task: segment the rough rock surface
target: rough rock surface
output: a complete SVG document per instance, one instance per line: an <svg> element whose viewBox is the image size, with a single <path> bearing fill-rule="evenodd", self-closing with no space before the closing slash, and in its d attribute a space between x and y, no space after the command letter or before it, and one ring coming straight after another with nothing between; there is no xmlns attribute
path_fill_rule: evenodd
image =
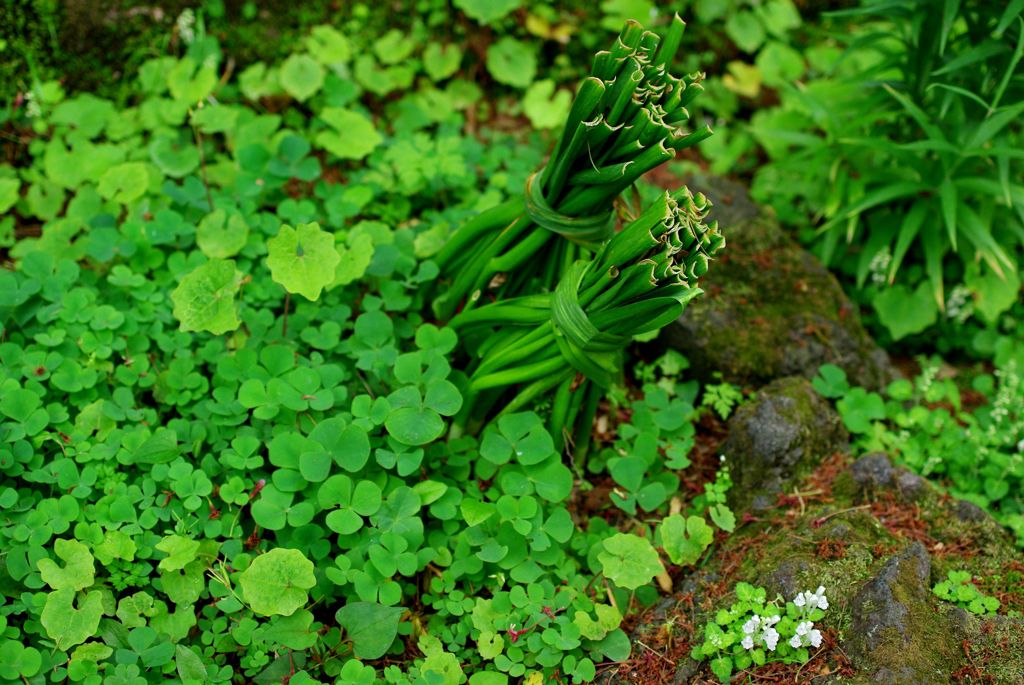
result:
<svg viewBox="0 0 1024 685"><path fill-rule="evenodd" d="M854 463L851 468L851 474L855 483L866 493L871 493L880 489L895 488L902 498L911 501L915 500L926 492L927 484L923 478L903 468L894 468L886 454L882 453L872 453L863 456Z"/></svg>
<svg viewBox="0 0 1024 685"><path fill-rule="evenodd" d="M662 331L662 341L688 356L695 374L707 381L720 371L724 380L741 385L758 385L789 374L812 378L822 364L833 363L844 369L852 383L877 390L895 376L886 353L876 346L861 326L856 309L845 296L836 280L817 259L786 236L775 220L752 203L743 185L717 178L697 177L688 182L692 189L703 191L715 204L713 217L718 219L727 239L727 248L701 284L708 294L691 302L682 317Z"/></svg>
<svg viewBox="0 0 1024 685"><path fill-rule="evenodd" d="M739 580L766 587L768 597L792 598L799 592L824 585L831 607L818 626L827 634L824 645L807 665L769 665L733 682L801 683L807 685L1024 685L1024 619L1005 615L977 617L935 597L931 588L951 570L968 571L986 594L1002 597L1001 613L1024 610L1024 563L1011 535L987 516L939 493L924 480L913 502L905 496L899 470L882 454L852 462L841 454L826 461L796 485L802 493L744 523L720 545L705 567L673 573L675 593L662 599L633 632L635 644L631 661L602 675L599 685L648 685L658 683L705 685L716 682L707 664L689 658L691 646L702 641L704 625L735 599L731 590Z"/></svg>
<svg viewBox="0 0 1024 685"><path fill-rule="evenodd" d="M921 542L915 542L886 561L880 572L863 585L851 602L852 621L847 651L857 666L879 685L895 685L938 684L949 682L949 664L956 662L964 633L953 611L934 611L930 595L931 559Z"/></svg>
<svg viewBox="0 0 1024 685"><path fill-rule="evenodd" d="M776 381L761 389L754 400L741 406L730 419L728 425L729 435L721 450L730 465L735 485L730 494L733 506L740 510L762 511L775 505L779 494L793 477L806 473L824 457L844 447L848 436L839 417L827 401L820 397L807 380L801 377L788 377Z"/></svg>

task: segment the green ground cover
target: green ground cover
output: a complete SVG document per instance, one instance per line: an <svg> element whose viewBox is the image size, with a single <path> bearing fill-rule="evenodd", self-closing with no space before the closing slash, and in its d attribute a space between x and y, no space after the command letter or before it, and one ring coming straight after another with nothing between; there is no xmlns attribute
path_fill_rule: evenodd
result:
<svg viewBox="0 0 1024 685"><path fill-rule="evenodd" d="M729 383L698 384L677 352L626 345L625 372L592 393L590 413L565 408L581 381L569 370L559 393L465 422L479 347L460 320L450 327L438 293L451 283L443 248L458 226L516 200L555 143L594 53L612 44L627 18L668 33L672 13L646 0L545 3L422 0L393 9L350 3L116 3L103 14L86 3L33 0L0 8L0 131L0 682L212 682L491 685L591 682L631 656L630 628L684 570L703 567L742 520L728 507L729 469L697 461L701 427L726 419L746 395ZM923 355L915 376L877 393L850 386L841 370L824 366L813 386L835 404L858 452L878 450L986 510L1024 541L1023 320L1018 271L1024 239L1021 135L1024 4L944 3L941 13L909 0L808 10L785 0L732 0L679 6L689 23L672 74L710 73L687 113L691 130L708 123L718 133L668 164L674 174L707 169L751 181L755 196L832 267L893 356ZM652 179L641 179L615 206L616 219L632 219L661 196ZM791 648L750 658L801 665L810 658L810 626ZM821 616L759 599L759 611L787 613L785 631ZM701 227L705 206L679 197ZM742 639L745 615L721 623ZM690 261L688 287L704 273Z"/></svg>

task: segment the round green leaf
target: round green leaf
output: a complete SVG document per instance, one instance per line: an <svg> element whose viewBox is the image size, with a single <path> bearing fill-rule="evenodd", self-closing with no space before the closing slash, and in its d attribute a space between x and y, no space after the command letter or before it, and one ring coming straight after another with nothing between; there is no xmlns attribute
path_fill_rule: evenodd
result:
<svg viewBox="0 0 1024 685"><path fill-rule="evenodd" d="M663 572L664 568L657 553L652 546L649 540L635 535L619 533L605 540L603 544L603 550L598 554L604 575L624 589L634 590L648 583L659 573Z"/></svg>
<svg viewBox="0 0 1024 685"><path fill-rule="evenodd" d="M196 241L200 249L204 254L213 259L225 259L235 256L246 244L249 233L249 227L242 215L237 213L228 214L224 209L218 209L205 216L199 223L196 230Z"/></svg>
<svg viewBox="0 0 1024 685"><path fill-rule="evenodd" d="M280 82L284 90L299 101L304 101L311 97L319 91L323 85L325 72L321 64L308 55L304 54L292 54L282 65L280 71Z"/></svg>
<svg viewBox="0 0 1024 685"><path fill-rule="evenodd" d="M58 649L65 650L84 641L96 633L103 610L102 593L96 590L90 592L79 600L79 609L73 608L76 597L75 590L68 588L49 593L39 619L48 635L55 640Z"/></svg>
<svg viewBox="0 0 1024 685"><path fill-rule="evenodd" d="M313 563L296 549L276 548L252 560L252 564L239 576L239 582L247 602L255 613L266 616L277 615L290 615L305 604L307 600L307 590L316 585Z"/></svg>
<svg viewBox="0 0 1024 685"><path fill-rule="evenodd" d="M337 611L336 618L352 640L355 657L362 659L377 659L384 655L396 637L400 620L405 609L401 607L390 607L368 602L352 602Z"/></svg>
<svg viewBox="0 0 1024 685"><path fill-rule="evenodd" d="M528 44L507 36L493 43L487 50L487 67L492 76L500 83L524 89L532 83L536 74L537 61L532 47Z"/></svg>
<svg viewBox="0 0 1024 685"><path fill-rule="evenodd" d="M714 532L702 517L696 516L685 517L677 514L665 518L659 528L662 544L666 553L673 564L682 565L691 565L697 562L704 551L713 540Z"/></svg>
<svg viewBox="0 0 1024 685"><path fill-rule="evenodd" d="M42 580L56 590L68 589L73 590L80 590L93 584L94 578L94 559L88 548L78 540L57 539L54 544L54 553L66 563L63 569L52 560L47 558L41 559L38 563L38 569Z"/></svg>
<svg viewBox="0 0 1024 685"><path fill-rule="evenodd" d="M503 17L516 9L522 4L522 0L454 0L454 4L468 16L480 23L487 24Z"/></svg>
<svg viewBox="0 0 1024 685"><path fill-rule="evenodd" d="M312 301L318 299L323 289L334 280L335 270L340 258L334 246L334 239L332 235L321 230L318 223L298 224L296 228L283 224L277 236L267 241L268 254L267 261L273 280L292 293L300 294Z"/></svg>
<svg viewBox="0 0 1024 685"><path fill-rule="evenodd" d="M198 150L193 142L183 143L166 136L153 140L148 147L151 159L164 174L176 178L182 178L198 168L200 158Z"/></svg>
<svg viewBox="0 0 1024 685"><path fill-rule="evenodd" d="M128 204L141 197L147 189L149 178L146 165L140 162L128 162L111 167L100 177L97 189L103 198L123 204Z"/></svg>
<svg viewBox="0 0 1024 685"><path fill-rule="evenodd" d="M241 274L236 270L234 260L215 260L203 264L184 277L171 296L174 306L173 313L180 323L181 331L207 331L218 335L238 328L240 323L235 310L234 296L240 290Z"/></svg>

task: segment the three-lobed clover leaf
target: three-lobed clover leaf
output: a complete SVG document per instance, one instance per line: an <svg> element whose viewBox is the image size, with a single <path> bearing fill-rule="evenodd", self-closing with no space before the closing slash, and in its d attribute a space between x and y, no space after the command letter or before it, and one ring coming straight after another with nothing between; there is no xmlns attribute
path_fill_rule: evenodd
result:
<svg viewBox="0 0 1024 685"><path fill-rule="evenodd" d="M238 578L246 601L255 613L265 616L280 615L287 616L292 614L306 603L308 590L316 584L313 564L298 549L276 548L257 557Z"/></svg>
<svg viewBox="0 0 1024 685"><path fill-rule="evenodd" d="M552 437L538 416L532 412L524 412L501 416L496 423L492 423L485 429L480 447L480 456L497 465L506 463L514 457L516 461L524 466L532 466L542 462L555 453L554 443Z"/></svg>
<svg viewBox="0 0 1024 685"><path fill-rule="evenodd" d="M658 574L665 570L656 551L648 539L631 534L618 533L606 539L603 543L603 548L598 555L598 560L606 577L621 587L634 590L648 583Z"/></svg>
<svg viewBox="0 0 1024 685"><path fill-rule="evenodd" d="M236 329L240 324L235 307L235 296L239 291L241 283L241 274L237 271L234 261L214 259L207 262L185 276L171 295L174 306L173 314L180 322L181 331L206 331L218 335Z"/></svg>
<svg viewBox="0 0 1024 685"><path fill-rule="evenodd" d="M298 224L295 228L287 224L282 225L277 235L267 241L268 254L267 261L273 280L283 286L288 292L299 294L312 301L318 300L323 289L334 282L335 270L341 258L335 248L333 235L322 230L317 222Z"/></svg>

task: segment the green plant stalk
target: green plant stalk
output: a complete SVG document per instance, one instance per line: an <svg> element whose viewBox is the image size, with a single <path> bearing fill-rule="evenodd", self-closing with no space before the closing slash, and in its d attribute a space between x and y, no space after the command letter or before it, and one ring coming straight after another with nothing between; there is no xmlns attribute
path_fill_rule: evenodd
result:
<svg viewBox="0 0 1024 685"><path fill-rule="evenodd" d="M634 22L628 22L610 49L596 54L590 76L582 81L548 163L528 180L523 196L469 222L455 232L437 258L442 280L449 284L435 299L434 308L439 320L450 321L456 313L484 305L494 297L505 299L554 288L569 265L594 253L612 235L615 199L647 172L673 158L678 150L695 145L711 134L707 126L684 131L689 114L685 107L700 91L701 73L679 78L668 72L680 44L685 23L676 15L663 38Z"/></svg>
<svg viewBox="0 0 1024 685"><path fill-rule="evenodd" d="M687 302L701 292L694 281L706 272L710 258L725 245L716 225L703 222L711 206L701 194L695 197L685 188L674 194L664 193L587 260L578 260L565 271L556 287L545 294L522 296L465 309L449 322L475 353L466 390L468 410L456 419L460 425L484 425L490 407L498 405L497 396L510 397L498 415L523 408L549 391L554 391L549 428L574 446L574 453L582 460L587 453L590 427L603 391L621 371L622 351L634 335L658 329L676 318ZM489 398L485 404L476 399L484 393Z"/></svg>

